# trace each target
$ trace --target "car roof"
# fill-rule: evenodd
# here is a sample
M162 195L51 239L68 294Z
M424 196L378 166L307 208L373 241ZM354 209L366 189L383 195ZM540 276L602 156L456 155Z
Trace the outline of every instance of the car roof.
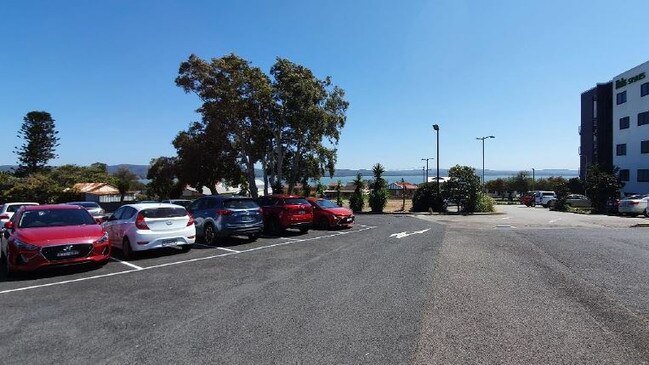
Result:
M209 195L211 196L207 196L200 198L203 199L214 199L219 200L238 199L252 199L252 198L244 196L236 195Z
M328 200L324 198L308 197L310 198L306 198L308 201L313 202L325 200Z
M6 206L17 205L39 205L39 203L33 202L10 202L2 204Z
M279 194L276 194L268 196L272 198L284 199L291 198L291 199L296 198L305 198L302 196L295 195Z
M85 210L84 208L77 205L58 204L54 205L55 204L51 204L47 205L27 205L21 208L25 211L44 210L75 210L73 209L81 210Z
M134 204L127 204L122 206L125 207L130 207L135 209L139 211L144 209L151 208L177 208L179 207L184 209L183 207L175 204L167 203L136 203Z

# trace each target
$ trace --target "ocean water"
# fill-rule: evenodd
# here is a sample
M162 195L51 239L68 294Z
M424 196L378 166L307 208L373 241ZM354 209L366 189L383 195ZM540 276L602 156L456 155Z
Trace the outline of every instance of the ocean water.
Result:
M407 182L415 184L419 184L424 182L424 179L422 175L403 175L399 176L383 176L389 184L395 182L400 182L402 178ZM343 185L345 185L354 180L356 176L348 176L338 177L334 176L334 178L324 177L319 180L325 185L329 185L331 183L336 183L339 179ZM485 181L495 180L499 178L506 179L516 175L485 175ZM540 175L536 174L535 179L547 178L552 176L557 177L557 175ZM579 176L576 174L563 174L562 177L568 179ZM362 175L363 180L372 180L374 176L368 175ZM429 177L433 177L436 175L429 175ZM315 181L311 183L315 186Z

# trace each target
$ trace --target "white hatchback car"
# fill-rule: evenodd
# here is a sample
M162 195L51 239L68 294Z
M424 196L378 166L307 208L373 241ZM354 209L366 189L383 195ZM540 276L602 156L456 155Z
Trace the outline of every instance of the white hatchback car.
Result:
M6 203L0 206L0 219L1 227L4 227L4 224L10 220L13 215L20 207L24 206L28 206L39 205L39 203L33 202L12 202L10 203Z
M124 258L130 258L134 252L166 247L178 247L188 253L196 239L196 230L193 217L182 207L177 205L160 203L141 203L125 205L116 210L103 225L109 236L112 246L122 250Z

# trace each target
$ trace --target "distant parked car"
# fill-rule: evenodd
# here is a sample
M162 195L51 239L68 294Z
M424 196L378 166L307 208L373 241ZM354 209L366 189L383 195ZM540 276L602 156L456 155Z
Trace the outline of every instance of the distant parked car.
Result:
M185 252L189 252L196 237L196 230L193 217L189 214L185 208L176 205L159 203L151 204L127 204L117 209L105 222L104 226L109 235L113 247L120 248L125 258L130 258L134 252L167 247L179 247Z
M269 231L274 234L279 234L286 229L291 228L299 229L301 233L307 233L312 224L313 218L313 209L310 203L304 197L289 195L272 195L262 197L258 199L259 204L262 208L264 224Z
M552 200L556 200L557 197L555 192L553 191L534 191L535 203L535 205L542 205L546 209L549 205L549 201Z
M624 215L635 216L643 214L649 218L649 210L648 212L649 204L649 195L634 195L620 200L618 209L620 214Z
M580 194L571 194L566 197L566 207L585 208L591 208L592 204L590 200L585 196ZM548 201L548 206L553 207L556 203L556 199L551 199L553 200Z
M3 204L0 208L0 223L2 228L5 223L9 221L16 212L23 206L30 206L39 205L39 203L33 202L12 202Z
M613 215L619 214L619 209L620 199L618 198L614 198L612 199L608 199L606 203L606 210L607 214L615 214Z
M520 200L521 204L525 205L529 207L533 207L536 205L535 201L535 197L534 192L528 192L522 195L521 194Z
M163 200L160 202L165 203L174 204L182 206L186 208L192 203L192 200L184 199L170 199L166 200Z
M338 227L348 227L352 225L355 218L353 213L350 209L338 206L337 204L329 200L321 198L308 198L307 201L313 206L313 222L314 226L323 229L328 229Z
M196 222L196 227L197 235L203 238L207 244L216 244L219 239L231 236L247 236L249 240L253 241L257 239L264 229L264 223L259 205L251 198L235 196L208 196L197 199L188 207L188 211L193 215Z
M69 202L64 204L72 205L76 205L85 208L95 219L104 217L105 213L104 209L97 203L96 202L84 201L80 201L76 202Z
M6 230L2 242L0 251L4 264L4 270L8 276L16 272L31 271L51 266L58 266L89 263L104 264L110 259L111 248L108 234L93 218L86 210L78 206L66 205L49 205L35 206L23 206L4 226Z

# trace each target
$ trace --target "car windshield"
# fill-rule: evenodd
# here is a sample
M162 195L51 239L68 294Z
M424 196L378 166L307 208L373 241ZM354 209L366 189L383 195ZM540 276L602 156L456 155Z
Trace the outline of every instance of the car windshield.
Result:
M309 204L308 201L302 198L289 198L285 200L285 204L288 205L307 205Z
M178 205L185 207L185 208L189 206L192 202L191 200L172 200L170 201L165 201L168 203Z
M186 209L178 207L162 207L158 208L153 208L145 209L140 212L145 218L173 218L182 217L187 215Z
M319 200L315 202L319 207L324 208L339 208L339 206L333 202L329 200Z
M86 210L76 209L45 209L41 210L31 210L23 212L18 225L19 228L30 228L47 227L68 226L89 225L97 223Z
M259 208L259 207L256 202L251 199L229 199L224 201L224 208L233 209L250 209Z

